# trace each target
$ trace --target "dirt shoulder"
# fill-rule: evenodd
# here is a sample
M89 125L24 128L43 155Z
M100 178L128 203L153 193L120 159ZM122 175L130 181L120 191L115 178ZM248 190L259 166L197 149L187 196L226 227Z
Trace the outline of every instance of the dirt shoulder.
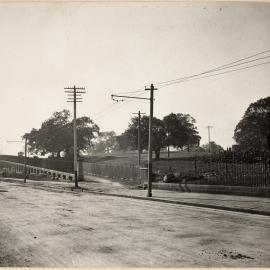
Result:
M269 235L269 217L198 208L125 198L114 196L102 196L92 193L45 190L19 184L0 181L0 235L2 258L1 266L70 267L220 267L258 267L269 266L270 262L269 257L270 250Z

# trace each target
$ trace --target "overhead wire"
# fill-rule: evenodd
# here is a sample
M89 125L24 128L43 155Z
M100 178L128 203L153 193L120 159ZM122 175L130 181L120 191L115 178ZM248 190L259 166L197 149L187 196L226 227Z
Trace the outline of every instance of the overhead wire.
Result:
M97 119L103 116L103 114L105 114L115 110L114 108L117 107L117 108L122 107L121 103L124 102L128 102L130 101L120 100L116 103L111 104L102 110L98 112L91 116L92 117ZM116 95L119 94L124 94L141 93L137 96L143 95L145 92L145 90L141 90L145 88L145 86L138 88L137 90L124 92L119 92L115 93Z
M145 86L143 86L133 91L121 92L114 93L117 95L118 94L130 94L135 93L144 92Z
M111 107L111 110L105 112L104 110L104 113L101 115L100 115L94 119L99 119L109 115L109 113L113 112L125 106L125 105L131 103L129 102L133 102L136 100L132 99L133 100L129 99L131 100L124 100L120 103L121 102L115 103L114 104L119 106L116 107L115 105L112 109ZM146 93L144 90L142 93L135 95L135 97L139 97Z
M141 92L144 92L144 90L137 90L139 91L135 91L123 92L119 92L115 94L129 94Z
M217 76L246 69L247 69L263 65L270 64L270 61L265 62L253 65L250 65L235 69L231 69L231 68L251 63L257 61L264 60L262 59L270 58L270 55L265 56L254 59L251 58L270 52L270 50L266 50L261 52L260 52L247 57L236 60L209 70L188 76L181 77L173 80L163 81L164 82L155 83L155 86L158 86L158 88L163 88L171 85L188 81L197 80L210 77ZM110 114L112 112L121 108L127 104L131 102L135 102L137 100L120 100L116 103L113 104L93 115L92 118L99 119ZM144 90L145 86L133 91L119 92L115 94L125 94L140 93L135 97L138 97L146 93ZM218 71L226 70L223 72L219 72ZM219 73L213 73L217 72ZM205 75L210 74L211 75Z
M253 58L256 56L264 54L270 52L270 50L267 50L262 52L234 61L218 67L202 72L193 75L181 77L176 79L162 82L156 83L154 84L159 87L159 88L171 85L172 84L180 83L184 81L189 80L195 77L196 77L210 73L222 70L224 69L225 70L233 67L242 65L253 62L261 60L270 57L270 55L269 55L255 59L243 62L245 60Z
M249 66L244 67L231 70L229 70L222 72L214 74L207 75L199 77L188 79L184 81L178 82L179 83L195 80L197 80L205 78L217 76L238 71L247 69L263 65L270 64L270 61L266 61L268 62L265 62ZM159 87L159 89L172 85L172 84L176 84L177 83L173 83L165 85Z
M92 115L91 116L91 117L95 117L99 116L99 115L104 113L111 109L111 108L116 106L118 104L116 103L110 103L112 104L108 104L110 105L108 106L103 109Z

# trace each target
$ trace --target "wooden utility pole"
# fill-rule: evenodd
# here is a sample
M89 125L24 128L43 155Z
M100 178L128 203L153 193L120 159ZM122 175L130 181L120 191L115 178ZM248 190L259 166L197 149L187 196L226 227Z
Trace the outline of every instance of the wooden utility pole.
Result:
M27 137L25 137L25 142L24 157L24 183L26 183L27 173Z
M150 100L150 107L149 126L149 135L148 154L148 186L147 197L152 197L152 182L153 178L152 167L152 126L153 112L154 94L154 90L158 90L154 88L153 84L151 84L151 87L147 89L146 87L145 89L146 91L150 91L150 98L146 98L130 96L116 95L111 95L111 98L116 101L118 101L114 99L115 97L120 98L136 99L145 100Z
M169 130L167 133L168 144L167 147L167 157L170 158L170 150L169 137Z
M141 113L140 111L137 113L132 113L138 115L138 145L137 143L138 147L138 164L140 167L141 163L141 115L146 113Z
M213 127L208 125L206 128L208 129L208 138L209 148L209 152L211 152L211 144L210 133L210 129Z
M74 112L73 126L74 148L74 172L75 188L77 188L79 187L78 182L78 171L77 152L77 138L76 115L76 106L77 102L82 102L81 94L85 94L85 88L83 87L77 87L74 85L73 87L69 87L63 88L67 90L66 93L68 93L69 98L68 98L67 102L73 102ZM79 90L84 90L82 91L77 91Z
M158 90L156 89L155 89L153 84L152 83L150 88L145 88L146 91L150 91L150 107L149 126L149 135L148 154L148 184L147 197L152 197L152 183L153 179L152 164L152 128L153 112L154 94L154 90Z

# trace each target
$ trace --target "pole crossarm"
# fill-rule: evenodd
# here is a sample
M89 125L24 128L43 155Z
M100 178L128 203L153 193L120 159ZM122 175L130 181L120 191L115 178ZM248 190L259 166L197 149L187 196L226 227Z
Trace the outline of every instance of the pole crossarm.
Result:
M66 102L70 102L74 103L74 101L75 100L69 100ZM82 100L80 101L76 100L75 102L78 103L78 102L82 102Z
M131 114L140 115L145 115L147 113L143 113L139 112L140 113L133 113Z
M155 87L151 84L151 87L149 88L145 88L146 91L153 91L157 90L157 88L153 88Z
M85 87L78 87L75 86L71 87L64 87L64 89L67 89L74 90L74 88L77 90L85 90Z

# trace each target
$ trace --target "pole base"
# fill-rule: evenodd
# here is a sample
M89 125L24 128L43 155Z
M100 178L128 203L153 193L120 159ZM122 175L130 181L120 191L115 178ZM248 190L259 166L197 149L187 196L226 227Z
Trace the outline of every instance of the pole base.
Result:
M78 181L78 175L77 171L74 171L75 187L75 188L79 188Z

